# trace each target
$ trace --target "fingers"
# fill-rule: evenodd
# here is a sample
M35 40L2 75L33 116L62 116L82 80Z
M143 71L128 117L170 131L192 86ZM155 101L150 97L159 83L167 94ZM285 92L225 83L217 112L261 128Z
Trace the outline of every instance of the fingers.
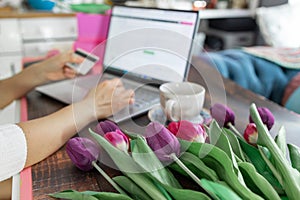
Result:
M124 87L119 84L114 90L113 94L112 95L112 99L111 97L112 102L111 106L112 106L113 113L115 113L127 106L134 103L134 91L130 89L128 90L124 88Z
M123 83L122 83L121 79L117 78L113 78L115 79L107 80L107 81L111 82L107 84L111 84L112 87L117 88L123 87Z
M135 94L134 92L131 88L129 91L128 89L126 93L125 94L125 98L128 99L129 99L129 103L132 104L134 103L135 99L134 100Z
M60 54L60 58L59 56L60 61L63 65L68 62L75 63L82 63L84 60L84 58L75 54L73 50L69 50L71 51L68 51L62 54Z
M68 50L70 51L64 52L64 53L60 55L61 62L66 63L67 62L71 62L72 59L74 55L73 56L74 52L73 50Z
M71 56L69 61L73 63L82 63L84 60L84 58L75 54L71 54L73 55Z
M123 85L122 81L118 78L113 78L115 79L107 80L106 80L100 83L98 86L99 89L103 89L106 88L106 90L111 90L111 91L123 89L124 90L126 89L123 86Z
M67 60L64 62L80 63L83 62L85 58L80 56L76 54L75 54L73 50L69 50L71 51L66 52L66 56L65 57Z
M96 97L96 105L98 105L99 110L100 110L104 113L109 113L110 115L117 112L130 104L134 103L134 91L125 89L121 80L119 79L111 79L113 80L108 80L101 83L95 88L94 92L96 92L95 96L93 97Z
M134 91L131 89L128 90L123 87L120 87L115 89L113 95L113 99L117 99L117 101L121 101L126 103L127 104L129 103L130 104L134 103Z
M63 67L63 72L65 77L68 78L72 78L76 77L77 73L75 70L65 65L67 62L74 63L79 63L79 64L83 62L84 60L84 58L79 56L75 54L73 50L69 50L71 51L65 52L63 55L62 53L60 57Z
M64 67L63 69L63 73L66 78L75 78L77 74L76 71L68 67Z
M94 112L98 118L102 119L110 116L113 115L122 109L130 104L134 103L134 91L130 89L129 90L124 88L122 81L119 79L113 79L111 80L107 80L102 82L92 89L87 95L84 100L85 103L90 104L88 105L94 104L95 112Z

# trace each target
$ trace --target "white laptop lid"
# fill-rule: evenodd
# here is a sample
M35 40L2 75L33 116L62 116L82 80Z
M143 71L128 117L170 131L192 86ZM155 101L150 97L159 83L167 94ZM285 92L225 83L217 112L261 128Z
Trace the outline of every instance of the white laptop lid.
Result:
M114 6L112 12L108 36L106 43L103 65L105 68L123 73L133 74L144 79L157 80L161 82L181 81L185 80L190 64L191 54L194 36L198 29L199 23L198 12L188 11L168 10L153 8L144 8L120 6Z

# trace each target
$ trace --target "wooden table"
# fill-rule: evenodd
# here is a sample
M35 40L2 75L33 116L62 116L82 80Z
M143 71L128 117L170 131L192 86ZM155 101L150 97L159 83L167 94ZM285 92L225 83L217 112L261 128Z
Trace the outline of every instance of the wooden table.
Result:
M207 88L206 97L205 108L209 108L214 103L218 102L227 104L236 112L236 127L242 132L248 122L249 112L249 106L253 101L258 106L264 106L269 108L275 116L276 120L275 126L272 129L272 135L274 136L282 124L287 128L287 141L296 144L300 146L300 137L298 137L300 126L300 116L285 109L266 99L240 87L231 81L221 78L217 71L198 60L194 58L189 75L189 81L201 83ZM106 181L106 180L95 171L87 172L82 172L73 165L66 153L64 147L56 152L56 153L32 167L33 191L33 197L35 200L42 199L50 199L47 194L69 189L72 189L81 191L85 190L106 191L115 191ZM27 95L28 105L28 109L29 119L43 116L53 112L66 105L33 91ZM119 124L121 128L136 131L137 127L142 128L149 122L145 114L135 120L136 126L132 126L132 123L126 123ZM104 169L110 176L114 176L120 173L105 166Z

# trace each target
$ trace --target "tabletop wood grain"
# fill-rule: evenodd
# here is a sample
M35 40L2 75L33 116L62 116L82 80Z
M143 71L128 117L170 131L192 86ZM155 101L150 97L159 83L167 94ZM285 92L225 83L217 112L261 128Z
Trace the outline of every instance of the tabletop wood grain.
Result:
M259 106L264 106L269 108L275 114L276 122L272 130L272 135L274 136L282 124L287 128L287 141L295 144L300 145L299 129L300 125L300 116L266 99L240 87L234 83L221 77L215 69L206 65L199 60L193 59L192 66L189 75L189 81L200 83L206 87L206 95L205 108L209 108L214 103L218 102L225 103L231 107L236 114L236 127L242 132L248 122L249 112L249 105L254 102ZM61 149L46 159L37 164L32 167L33 191L33 196L34 200L51 199L47 194L69 189L82 191L86 190L105 191L114 191L114 189L107 183L105 179L94 170L87 172L83 172L79 170L72 164L65 151L64 146ZM43 116L58 110L66 105L34 91L27 95L28 105L28 117L31 119ZM124 122L118 125L122 128L133 131L140 131L136 128L143 128L149 121L146 115L139 117L130 123ZM120 174L120 172L105 166L101 167L112 177ZM179 180L187 187L195 187L194 184L190 184L184 177L177 175Z

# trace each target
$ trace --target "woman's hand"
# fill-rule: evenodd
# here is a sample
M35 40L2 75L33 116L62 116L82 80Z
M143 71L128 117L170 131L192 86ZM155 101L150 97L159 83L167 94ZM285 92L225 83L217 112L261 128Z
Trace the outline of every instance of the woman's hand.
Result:
M53 81L60 80L67 78L73 78L76 76L76 72L72 69L64 65L68 62L76 63L80 64L85 59L83 58L75 55L73 51L69 51L64 53L58 53L60 54L51 57L39 63L35 64L35 66L38 71L39 75L41 75L44 80L43 82Z
M121 110L121 109L130 104L134 103L134 91L132 90L126 90L123 85L121 81L122 80L115 78L117 79L108 80L101 83L91 90L87 95L83 101L93 109L92 113L94 118L99 119L106 118Z

